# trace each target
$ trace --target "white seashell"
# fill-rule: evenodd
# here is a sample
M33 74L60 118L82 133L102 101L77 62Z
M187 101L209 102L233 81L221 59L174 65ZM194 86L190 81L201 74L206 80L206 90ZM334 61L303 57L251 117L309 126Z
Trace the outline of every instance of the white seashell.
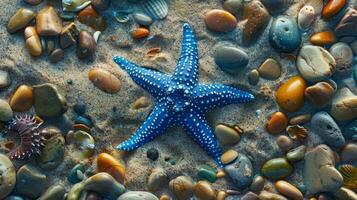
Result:
M98 40L100 35L101 35L101 32L100 31L96 31L95 33L94 31L93 38L94 38L96 43L98 44Z
M316 14L320 14L322 12L324 4L323 5L323 0L307 0L307 3L306 1L305 5L310 6L312 6L314 9Z
M303 31L307 31L311 27L314 22L316 18L315 11L313 7L308 5L303 7L302 7L298 14L298 24L299 28Z
M62 0L62 6L64 11L72 12L76 12L83 9L84 8L88 6L91 2L92 1L86 0Z
M142 6L144 10L148 15L154 19L163 19L167 16L168 12L168 6L165 0L148 0L144 2Z

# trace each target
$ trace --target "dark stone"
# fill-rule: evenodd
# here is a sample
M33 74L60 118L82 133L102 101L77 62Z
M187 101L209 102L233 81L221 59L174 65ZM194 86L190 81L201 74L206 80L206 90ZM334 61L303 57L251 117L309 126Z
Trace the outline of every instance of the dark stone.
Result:
M353 36L357 36L357 10L353 9L354 8L349 8L349 9L344 16L337 25L335 29L335 33L337 37Z
M159 151L155 148L151 148L147 150L147 157L152 160L155 161L158 159L159 155Z

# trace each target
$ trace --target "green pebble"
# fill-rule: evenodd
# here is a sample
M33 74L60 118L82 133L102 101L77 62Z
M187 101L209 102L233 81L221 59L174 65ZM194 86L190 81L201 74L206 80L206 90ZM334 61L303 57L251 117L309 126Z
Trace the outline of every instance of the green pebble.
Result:
M82 172L83 174L85 171L85 169L83 165L82 164L78 164L74 166L69 173L67 178L70 183L74 184L80 182L81 180L77 175L78 173L77 172L78 170Z
M213 168L212 167L207 165L204 165L200 167L198 171L197 175L200 180L206 180L212 183L214 183L216 180L216 176L217 170Z
M262 174L268 178L268 179L275 180L287 177L292 174L293 168L289 162L284 158L275 158L266 162L263 166L261 170Z

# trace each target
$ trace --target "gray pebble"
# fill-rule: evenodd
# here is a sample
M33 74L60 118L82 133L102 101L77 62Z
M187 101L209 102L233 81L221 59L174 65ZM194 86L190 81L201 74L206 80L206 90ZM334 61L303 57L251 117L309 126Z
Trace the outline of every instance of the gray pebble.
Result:
M336 74L342 76L350 75L352 70L353 60L353 52L351 48L348 44L341 42L339 42L333 45L332 45L329 51L330 53L334 58L336 62Z
M240 49L234 47L224 46L218 46L215 51L214 56L215 63L224 71L231 73L235 73L247 65L249 61L249 57L248 57L247 53Z
M13 116L13 112L8 102L2 99L0 99L0 121L6 122L6 121L10 120Z
M143 13L135 13L134 12L133 17L137 24L138 23L140 25L146 26L150 26L153 22L152 18L149 16Z
M159 200L156 196L151 193L143 191L129 191L131 192L127 192L121 195L117 200Z
M18 170L17 174L16 189L18 194L26 196L31 198L34 199L40 196L47 184L47 179L46 175L42 173L37 169L29 164L28 164L23 166Z
M252 164L248 157L242 154L239 154L238 158L232 163L230 164L225 166L224 169L227 173L232 179L235 184L235 186L239 188L240 189L244 189L250 185L253 179L253 173Z

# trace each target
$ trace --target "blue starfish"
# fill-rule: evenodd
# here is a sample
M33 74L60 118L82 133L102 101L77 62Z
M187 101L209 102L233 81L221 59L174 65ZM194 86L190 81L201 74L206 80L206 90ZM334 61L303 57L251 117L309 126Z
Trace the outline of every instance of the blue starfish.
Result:
M132 137L117 146L117 149L127 151L133 150L152 140L170 127L178 125L182 126L185 130L215 161L221 167L223 166L220 160L221 152L214 133L205 120L205 115L207 111L215 107L220 107L234 103L242 103L249 102L255 98L252 94L225 85L217 84L198 84L198 55L197 42L189 24L185 23L183 26L183 31L181 53L176 69L172 76L150 69L140 67L121 57L115 56L114 60L122 69L126 71L133 80L135 82L150 93L157 101L155 106L147 119Z

